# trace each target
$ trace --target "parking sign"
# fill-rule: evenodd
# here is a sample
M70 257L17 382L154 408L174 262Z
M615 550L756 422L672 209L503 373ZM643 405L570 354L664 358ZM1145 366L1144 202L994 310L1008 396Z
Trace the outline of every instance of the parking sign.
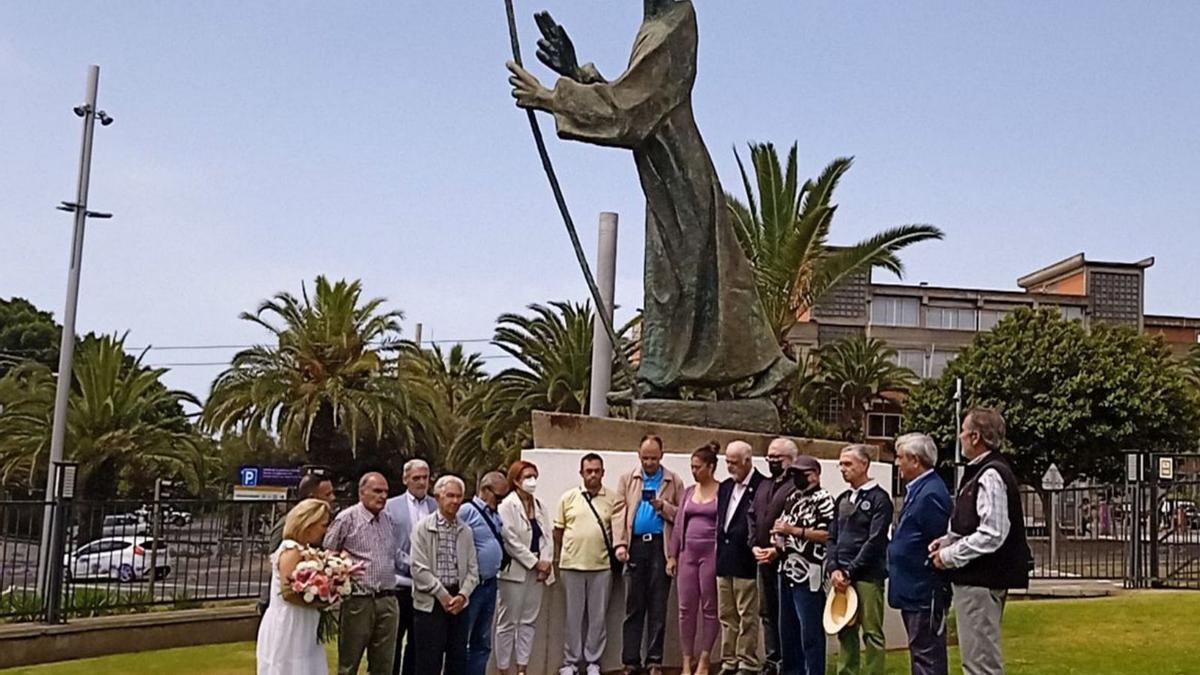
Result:
M240 484L244 487L254 487L258 485L259 479L259 468L246 466L240 469Z

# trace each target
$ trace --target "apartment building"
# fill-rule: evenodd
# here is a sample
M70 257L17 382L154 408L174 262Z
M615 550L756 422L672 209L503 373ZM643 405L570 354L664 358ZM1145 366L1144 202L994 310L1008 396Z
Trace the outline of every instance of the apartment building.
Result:
M829 293L791 332L788 339L803 351L849 336L863 334L882 339L897 351L899 363L925 378L938 377L962 347L969 345L977 333L989 330L1007 314L1020 307L1054 307L1066 318L1080 320L1089 325L1102 321L1135 325L1142 331L1163 336L1174 354L1183 355L1200 340L1200 317L1155 316L1145 312L1145 275L1154 262L1153 257L1133 262L1090 261L1081 253L1018 278L1016 291L884 283L874 283L866 271ZM868 437L881 442L894 437L900 425L899 406L881 405L868 416ZM838 411L832 408L824 413L834 418Z

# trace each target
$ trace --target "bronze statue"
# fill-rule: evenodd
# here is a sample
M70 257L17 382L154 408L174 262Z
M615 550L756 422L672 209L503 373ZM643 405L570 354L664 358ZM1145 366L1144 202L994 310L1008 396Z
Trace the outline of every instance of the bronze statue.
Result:
M696 76L698 34L695 10L690 0L644 0L645 14L627 71L611 82L604 79L592 63L580 66L568 33L544 11L535 17L543 36L538 45L538 59L561 76L552 91L517 63L508 63L517 106L553 113L560 138L632 150L647 202L643 321L638 394L644 398L678 398L681 387L734 388L737 398L763 398L793 374L797 366L783 354L761 306L749 260L737 240L716 170L693 117L691 96Z

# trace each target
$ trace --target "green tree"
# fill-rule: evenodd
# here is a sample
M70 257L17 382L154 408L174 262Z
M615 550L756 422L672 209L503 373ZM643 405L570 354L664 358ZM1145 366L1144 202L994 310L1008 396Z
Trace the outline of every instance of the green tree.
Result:
M843 436L849 440L861 441L866 437L866 416L874 403L884 401L886 394L902 394L908 392L918 379L912 371L896 364L897 353L879 339L856 336L827 345L819 351L819 373L815 383L826 399L840 402L842 411L839 425Z
M411 379L399 360L386 358L383 352L397 349L402 311L383 311L384 298L363 300L360 280L331 282L318 275L312 299L304 288L300 299L285 291L262 303L255 313L242 313L241 318L268 330L276 344L256 346L238 353L229 368L217 377L201 418L205 429L224 434L238 430L252 439L261 432L275 432L285 450L304 452L311 461L329 466L344 473L352 469L361 436L380 441L391 431L397 444L411 444L413 423L428 422L428 409L419 397L410 396Z
M832 247L828 243L832 220L837 208L832 202L834 190L853 162L851 158L839 158L830 163L817 179L798 183L797 145L792 145L785 167L781 162L773 144L752 144L749 149L755 178L753 184L740 155L736 153L745 192L745 203L732 194L727 197L738 239L754 267L758 294L781 344L786 344L787 334L803 314L812 308L820 297L855 273L870 268L882 268L902 277L904 268L898 253L911 245L923 241L944 238L940 229L930 225L906 225L888 229L848 247Z
M416 431L419 438L417 445L426 448L431 459L443 468L470 478L476 477L482 472L499 468L507 455L505 451L493 448L484 443L483 435L491 414L488 402L494 388L493 382L485 370L482 356L477 353L467 353L461 344L454 344L447 353L438 344L429 349L422 349L407 343L401 357L410 359L417 376L422 382L421 392L428 400L433 413L431 423Z
M527 308L533 313L529 316L512 313L503 314L497 320L493 343L517 361L518 366L505 369L497 375L489 405L498 414L485 428L484 441L503 444L511 454L526 446L531 440L530 414L535 410L581 413L586 412L590 376L593 321L590 303L579 304L555 301L547 305L533 304Z
M904 428L933 434L942 448L953 448L956 433L953 396L956 378L963 378L965 405L989 405L1001 409L1007 422L1009 451L1021 480L1036 487L1048 466L1055 462L1068 483L1083 477L1112 482L1121 478L1124 449L1151 449L1161 451L1194 450L1200 437L1200 397L1187 385L1178 362L1174 361L1160 338L1144 335L1131 327L1100 324L1088 330L1081 322L1064 320L1056 310L1020 309L999 323L991 332L980 334L947 368L941 378L924 383L914 394L907 406Z
M132 358L124 351L124 339L113 336L87 337L80 341L73 367L73 385L69 396L64 455L80 463L78 485L80 493L90 499L108 499L120 494L143 493L154 477L163 476L184 479L193 491L200 488L200 467L204 463L202 441L185 421L181 428L182 403L200 404L191 394L167 389L160 380L165 370L142 366L140 358ZM52 425L56 378L44 364L24 363L0 379L0 475L6 484L14 483L38 487L44 482Z
M1195 344L1189 351L1188 357L1185 363L1184 368L1192 382L1197 388L1200 388L1200 344Z
M53 319L51 313L40 310L27 300L17 297L7 300L0 299L0 377L5 374L18 363L25 361L40 363L53 370L57 369L62 328Z
M493 343L517 361L519 365L504 370L493 379L491 393L480 402L487 420L482 435L483 444L505 450L510 460L532 441L531 412L538 410L581 414L587 411L591 372L591 357L594 316L589 303L580 304L557 301L547 305L533 304L527 308L533 313L529 316L507 313L498 318ZM618 347L631 357L635 346L624 337L639 320L635 319L620 330ZM613 390L628 386L628 376L614 358Z

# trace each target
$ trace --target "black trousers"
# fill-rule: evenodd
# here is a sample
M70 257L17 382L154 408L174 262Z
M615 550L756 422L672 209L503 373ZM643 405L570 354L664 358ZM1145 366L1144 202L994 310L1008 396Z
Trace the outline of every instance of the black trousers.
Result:
M398 587L396 593L399 609L399 624L396 642L396 650L393 665L393 675L414 675L415 666L413 625L414 617L412 590L407 587Z
M626 585L626 616L623 627L622 661L625 666L662 665L667 611L671 582L666 573L666 559L662 535L654 535L647 540L635 535L630 543ZM646 653L644 662L641 655L643 640L646 644Z
M439 602L435 601L433 610L429 612L414 610L414 624L413 631L414 641L421 646L416 655L415 675L467 675L467 647L469 631L469 613L465 610L456 615L451 615L444 610Z
M760 614L762 621L766 664L773 667L777 673L782 660L782 655L780 639L780 628L779 582L778 573L773 563L769 565L758 565L758 579L760 599ZM791 638L798 639L797 635Z
M913 675L948 675L947 649L947 639L945 627L945 610L941 610L936 613L928 610L918 612L902 611L901 615L907 633L911 662L911 671Z

